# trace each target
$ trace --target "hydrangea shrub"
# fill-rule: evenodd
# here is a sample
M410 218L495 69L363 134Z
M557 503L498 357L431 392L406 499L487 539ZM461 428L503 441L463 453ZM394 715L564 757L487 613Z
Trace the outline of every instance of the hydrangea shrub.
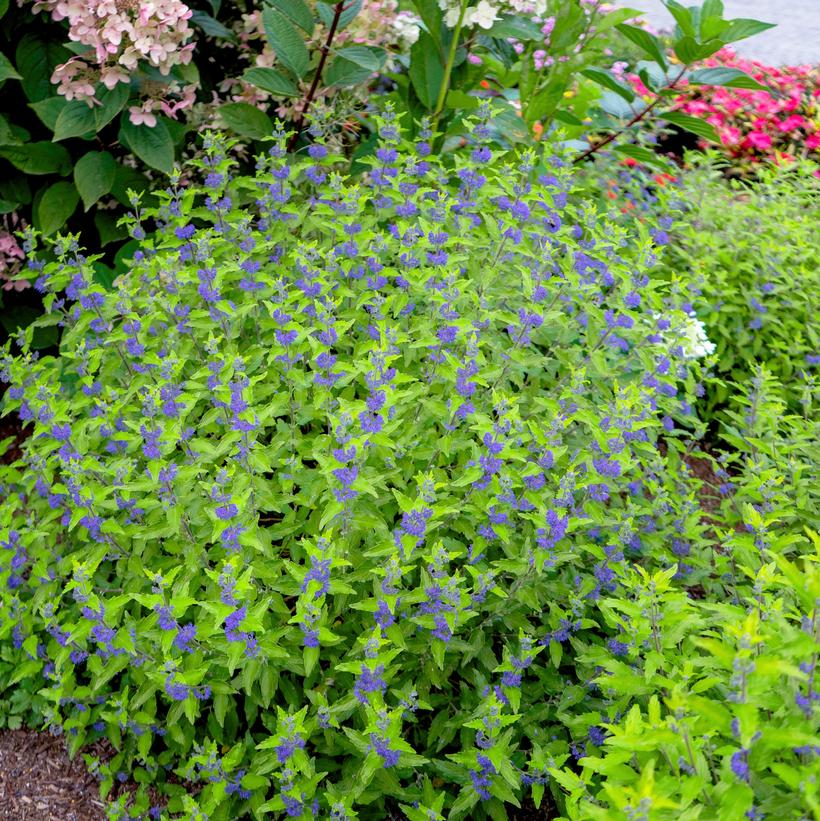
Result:
M715 573L716 547L682 458L701 432L692 408L700 390L690 322L652 272L657 253L648 230L630 233L602 218L592 203L573 199L572 168L559 157L493 156L480 120L468 153L432 159L426 134L411 150L399 144L397 123L387 118L368 174L346 181L321 143L294 161L279 134L251 177L235 176L223 141L209 140L199 185L170 185L156 210L136 209L128 229L141 245L126 276L108 293L92 279L93 263L70 237L57 241L52 262L39 262L30 236L30 276L47 295L44 322L63 325L60 358L5 353L6 405L34 427L21 461L5 472L0 540L3 685L41 680L48 721L65 732L73 749L106 736L117 753L102 769L104 791L128 775L163 792L158 805L142 790L116 817L381 819L400 811L410 820L502 817L525 799L571 818L648 818L647 800L668 817L693 817L728 791L738 807L800 805L786 769L795 754L759 743L750 710L727 705L726 653L750 665L743 632L710 663L693 664L684 653L741 618L748 602L738 594L719 611L700 607L689 591L730 585ZM812 676L787 659L812 659L796 609L781 615L795 635L786 660L766 674L787 679L790 717L796 689L813 704ZM720 725L742 720L732 746L709 747L699 736L681 768L677 747L709 729L719 709ZM698 708L701 723L688 732L658 729ZM635 747L645 709L652 742ZM669 799L676 779L686 795ZM757 507L749 523L763 533Z

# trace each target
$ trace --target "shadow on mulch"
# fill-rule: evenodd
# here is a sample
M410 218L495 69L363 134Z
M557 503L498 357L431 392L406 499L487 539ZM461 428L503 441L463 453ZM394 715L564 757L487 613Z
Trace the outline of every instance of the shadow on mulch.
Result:
M105 806L99 795L99 784L87 770L81 755L69 760L64 738L27 730L0 731L0 821L106 821Z

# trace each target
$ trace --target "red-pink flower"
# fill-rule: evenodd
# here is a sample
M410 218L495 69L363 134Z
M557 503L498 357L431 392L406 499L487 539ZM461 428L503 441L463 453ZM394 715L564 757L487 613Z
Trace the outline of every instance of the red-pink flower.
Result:
M770 135L761 131L753 131L747 136L747 140L750 145L759 150L765 150L771 148L772 144L772 139Z

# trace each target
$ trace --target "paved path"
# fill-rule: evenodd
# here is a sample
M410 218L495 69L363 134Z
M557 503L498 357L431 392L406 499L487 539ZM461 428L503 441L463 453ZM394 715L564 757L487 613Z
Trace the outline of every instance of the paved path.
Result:
M820 63L820 0L724 0L726 17L752 18L777 24L777 27L735 44L734 48L739 54L775 65L809 63ZM673 28L674 20L659 0L616 0L616 4L645 11L651 24L657 28ZM683 6L695 5L695 0L684 0Z

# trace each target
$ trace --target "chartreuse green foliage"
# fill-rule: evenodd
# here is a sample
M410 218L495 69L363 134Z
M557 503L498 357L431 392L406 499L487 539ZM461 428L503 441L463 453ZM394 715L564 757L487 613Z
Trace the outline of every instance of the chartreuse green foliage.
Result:
M681 174L679 187L656 189L659 202L654 208L666 211L675 206L681 209L663 263L670 273L693 285L692 303L717 348L716 372L726 380L747 384L756 369L756 363L763 363L784 384L791 407L798 408L806 392L813 392L820 359L820 290L819 286L820 245L817 241L817 227L820 222L820 183L812 164L784 168L760 167L754 184L724 179L716 162L696 162L693 168ZM710 393L711 403L725 402L732 390L728 382Z
M294 161L279 134L251 177L235 175L224 140L208 138L197 185L173 179L158 209L137 209L128 229L140 247L115 293L93 282L93 262L71 237L56 241L53 262L39 262L30 236L31 276L47 294L45 323L63 324L60 357L39 359L26 348L2 355L7 407L33 426L21 460L4 471L0 531L0 685L33 694L31 709L65 732L73 750L106 736L117 753L102 769L104 791L129 773L140 786L131 807L115 802L112 818L317 818L500 819L526 799L562 818L806 818L815 810L818 580L814 548L784 485L773 496L755 455L720 505L706 518L684 456L702 432L693 411L705 346L654 271L658 250L641 224L632 233L610 222L574 190L571 165L550 155L492 156L485 120L474 121L466 152L431 159L428 132L413 146L400 145L398 124L387 117L368 173L356 181L331 172L337 159L320 143ZM149 782L163 798L151 807Z

